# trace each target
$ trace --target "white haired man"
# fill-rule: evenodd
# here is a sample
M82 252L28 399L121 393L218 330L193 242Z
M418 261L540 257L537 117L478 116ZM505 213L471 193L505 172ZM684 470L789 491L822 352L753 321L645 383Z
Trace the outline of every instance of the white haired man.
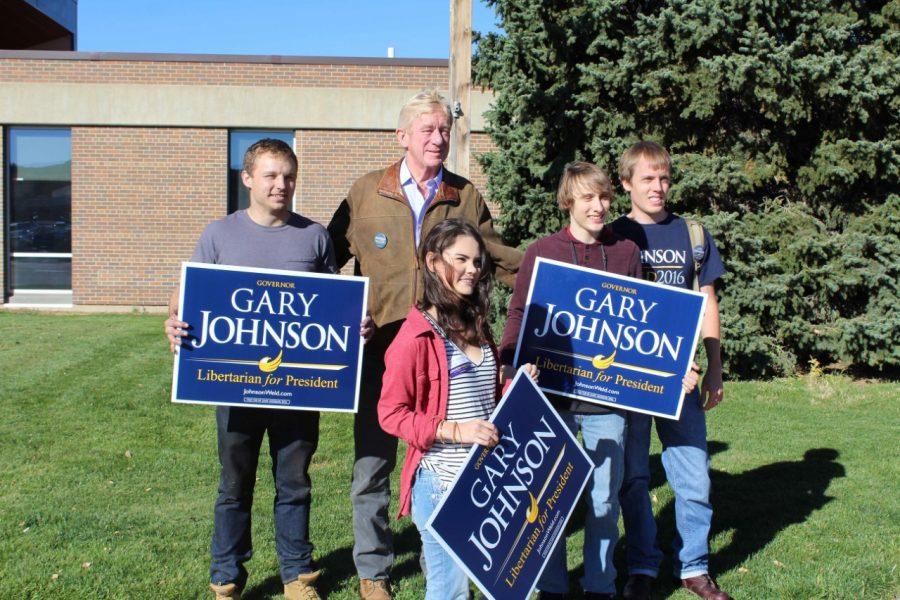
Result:
M436 224L448 218L462 218L477 226L484 238L498 277L511 287L522 256L518 250L505 246L493 227L492 218L482 196L470 181L443 168L448 152L453 117L447 100L434 90L425 90L415 95L401 108L396 135L405 155L393 165L364 175L355 182L327 226L333 241L338 268L355 258L355 274L370 277L369 308L377 330L365 348L363 388L354 425L355 459L351 492L355 543L353 557L360 580L360 598L380 600L390 599L389 573L393 560L393 547L388 512L390 497L389 477L396 463L397 439L380 429L376 411L384 369L384 354L414 302L421 299L423 287L421 266L417 257L420 242Z

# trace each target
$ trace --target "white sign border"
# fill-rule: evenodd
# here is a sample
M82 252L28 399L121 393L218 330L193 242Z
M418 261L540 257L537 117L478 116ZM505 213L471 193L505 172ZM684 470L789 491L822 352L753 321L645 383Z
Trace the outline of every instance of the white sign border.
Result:
M587 478L582 482L577 494L576 498L580 499L589 480L596 466L575 436L571 432L556 410L547 399L541 390L524 370L519 367L513 380L501 400L495 408L490 417L491 422L507 401L509 396L508 390L512 389L520 378L524 377L538 393L560 425L569 435L575 446L580 452L590 466ZM483 588L479 578L472 573L454 551L434 529L432 523L462 474L461 468L455 476L451 484L430 516L426 524L426 528L458 565L476 585L489 600L497 600L494 596ZM533 592L557 544L564 539L567 525L578 504L577 499L561 525L559 536L550 548L547 557L537 574L531 587L524 597L529 598ZM464 463L468 465L475 453L480 452L483 447L474 443Z
M369 278L364 277L325 273L249 267L191 262L182 262L181 270L178 311L178 319L181 320L183 312L185 288L184 283L188 268L259 273L296 277L296 276L337 280L358 281L363 283L362 314L360 318L360 324L366 316L368 304ZM179 366L179 358L177 351L173 357L173 372L171 394L171 403L178 404L189 404L211 406L227 406L266 409L323 412L358 413L363 357L365 341L360 335L357 367L354 405L352 409L337 408L317 408L224 402L211 402L176 398Z
M534 266L525 305L525 309L522 319L517 341L513 364L517 364L528 315L530 309L533 290L541 264L544 263L611 277L622 281L627 284L635 282L699 297L702 301L700 315L694 334L692 348L683 377L688 374L695 357L701 328L707 305L707 297L705 293L643 280L552 259L537 257ZM674 417L668 414L631 407L627 407L617 403L604 401L546 388L540 388L547 392L581 401L629 411L641 413L672 420L679 420L683 406L685 392L682 386Z

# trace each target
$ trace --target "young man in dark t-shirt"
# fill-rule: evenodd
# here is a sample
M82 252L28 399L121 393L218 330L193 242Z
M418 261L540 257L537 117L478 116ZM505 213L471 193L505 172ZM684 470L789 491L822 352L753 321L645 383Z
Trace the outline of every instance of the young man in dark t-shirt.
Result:
M218 406L216 412L219 460L221 465L219 491L214 510L214 528L211 548L210 587L218 600L239 600L247 579L245 564L252 556L251 529L251 510L258 458L263 436L268 434L276 492L274 506L276 547L286 600L318 599L314 584L319 575L312 562L313 546L309 538L311 487L308 471L319 436L319 413L315 411L296 411L251 407ZM202 233L190 260L195 262L325 273L337 272L331 239L323 226L290 211L296 183L297 161L292 149L281 140L264 139L252 145L245 154L242 181L249 190L250 206L209 224ZM177 287L172 295L164 330L174 353L188 333L188 324L177 318L179 293ZM367 318L360 327L364 337L371 335L371 323Z
M612 190L609 178L602 169L590 163L574 162L566 165L557 193L560 209L569 214L569 224L559 232L536 241L527 248L518 273L500 348L501 361L511 378L513 360L523 318L526 300L536 258L542 257L636 278L642 277L638 246L604 226L609 213ZM596 466L588 486L584 547L584 574L581 583L587 599L613 598L616 591L613 552L618 539L619 489L622 481L626 419L625 412L552 394L547 395L574 435L581 429L584 446ZM564 538L558 543L538 583L541 600L568 598L568 577L566 565L566 543Z
M631 211L611 224L612 229L640 246L644 279L687 289L693 288L695 258L700 264L698 276L699 290L707 295L706 311L700 326L709 363L700 391L686 396L679 420L655 418L657 434L663 446L662 462L675 495L676 535L673 543L675 575L686 589L703 598L714 600L726 600L730 597L716 585L708 570L708 543L712 514L704 411L708 411L723 400L719 313L715 284L725 271L713 240L704 228L702 244L692 248L687 222L666 211L665 205L670 183L671 160L666 150L653 142L638 142L624 153L619 164L619 178L631 200ZM627 599L649 599L651 584L658 574L662 554L656 539L656 526L649 497L649 453L651 416L630 412L625 453L625 476L620 495L626 534L629 577L623 595Z

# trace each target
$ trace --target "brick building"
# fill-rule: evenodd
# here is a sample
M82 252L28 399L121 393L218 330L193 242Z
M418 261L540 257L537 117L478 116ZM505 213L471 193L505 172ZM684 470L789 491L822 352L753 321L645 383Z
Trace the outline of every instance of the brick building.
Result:
M354 179L370 170L384 166L403 155L394 135L399 108L406 99L423 87L447 88L448 66L444 60L308 58L300 57L90 53L0 49L0 161L3 165L0 241L0 281L5 305L162 306L176 282L180 261L187 259L203 226L246 203L236 172L244 149L258 137L276 136L294 144L300 166L293 210L326 224ZM473 92L470 178L484 191L486 182L473 156L491 148L482 117L489 99L486 93Z

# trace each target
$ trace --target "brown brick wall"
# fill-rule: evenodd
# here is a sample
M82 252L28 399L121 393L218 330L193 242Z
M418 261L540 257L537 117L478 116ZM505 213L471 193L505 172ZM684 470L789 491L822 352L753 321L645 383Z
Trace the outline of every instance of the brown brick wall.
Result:
M190 129L75 127L72 131L72 187L73 302L77 305L99 304L122 305L164 305L178 279L180 262L188 258L202 229L208 222L226 214L227 159L227 131L223 129Z
M345 197L354 181L367 172L385 167L402 157L403 152L393 131L364 131L298 130L296 136L299 165L296 209L303 215L327 225L339 204Z
M188 85L261 85L283 87L419 88L428 86L447 87L447 67L329 64L279 64L227 62L180 62L63 60L3 58L0 62L0 81L9 82L113 83Z
M72 127L73 302L77 305L164 305L177 278L179 263L188 258L200 232L207 223L226 214L227 199L228 130L222 129L102 127ZM446 66L410 65L296 64L138 60L60 60L46 57L4 58L0 62L0 82L123 83L174 85L250 85L336 87L409 88L446 86ZM296 211L326 225L355 179L369 171L386 166L403 156L393 131L297 130L295 136L299 162ZM486 194L486 180L474 156L493 148L485 133L473 133L470 179ZM5 164L3 155L5 130L0 127L0 164ZM0 287L7 276L4 262L0 266ZM4 222L3 206L0 202L0 223ZM0 249L5 246L0 227ZM0 177L0 199L4 182ZM497 208L489 203L495 217Z
M77 127L72 129L73 179L73 300L76 305L104 304L163 305L177 279L179 263L189 257L199 233L208 222L225 215L227 188L227 130L221 129L126 128L118 127ZM386 166L403 155L392 131L351 131L297 130L295 134L299 163L295 210L325 226L354 181L364 173ZM489 138L482 134L474 134L472 152L483 152L490 148ZM473 181L484 191L484 178L473 157L471 171Z
M481 168L476 158L478 155L493 151L495 148L489 135L485 133L472 133L470 136L470 155L469 178L478 189L484 195L492 215L496 219L499 209L497 205L490 200L487 187L487 177Z

